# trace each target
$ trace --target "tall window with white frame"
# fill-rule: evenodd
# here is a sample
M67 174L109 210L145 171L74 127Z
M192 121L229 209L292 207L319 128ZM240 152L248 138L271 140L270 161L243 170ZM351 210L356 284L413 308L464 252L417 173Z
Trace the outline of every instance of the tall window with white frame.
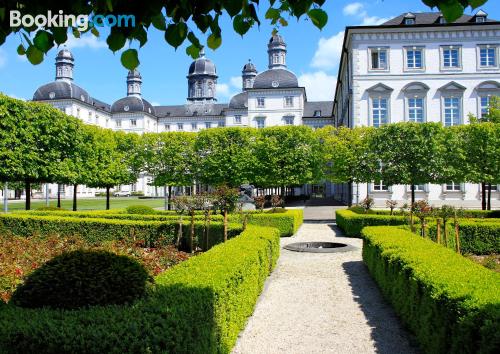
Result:
M489 109L491 98L490 94L485 96L481 96L480 99L480 117L481 119L486 117L489 113Z
M117 119L119 120L116 120L116 124L115 122L117 128L121 128L121 120Z
M191 129L192 131L196 131L197 129L197 123L193 122L192 124L191 122Z
M411 97L407 99L408 109L408 121L411 122L422 123L425 121L424 112L424 98L418 97Z
M387 70L388 68L388 52L387 48L370 48L370 69L373 70Z
M389 122L388 111L388 99L385 97L379 97L377 98L372 98L372 123L374 127L379 127Z
M263 97L257 97L257 107L260 108L264 108L265 106L265 98Z
M211 129L211 122L205 122L205 128L209 129L210 127Z
M237 123L238 125L242 123L242 116L240 115L235 115L234 120L236 125Z
M381 192L382 191L388 191L388 187L382 180L378 180L373 182L373 191Z
M131 119L130 122L131 127L136 127L137 125L137 120L135 119Z
M165 124L164 127L165 132L166 131L170 131L171 127L170 124Z
M183 123L178 123L177 125L177 129L178 131L182 131L184 130L184 126Z
M284 102L284 106L287 107L293 107L293 96L285 96Z
M409 70L423 69L423 48L415 47L408 47L410 48L406 48L406 68Z
M489 45L481 45L483 46L479 46L479 67L482 68L495 68L498 66L497 57L497 46Z
M442 68L445 69L459 69L461 66L461 56L460 51L461 47L457 46L443 46L442 48L441 46L442 54Z
M261 129L265 127L265 117L257 117L256 120L256 125L258 129Z
M283 117L283 119L284 125L289 126L295 125L294 124L294 117L292 116L287 116Z
M460 97L446 97L443 99L444 109L444 125L447 126L459 125L460 123L461 110L460 105Z
M461 191L461 185L458 183L452 182L448 182L446 185L446 191L449 192L457 192Z

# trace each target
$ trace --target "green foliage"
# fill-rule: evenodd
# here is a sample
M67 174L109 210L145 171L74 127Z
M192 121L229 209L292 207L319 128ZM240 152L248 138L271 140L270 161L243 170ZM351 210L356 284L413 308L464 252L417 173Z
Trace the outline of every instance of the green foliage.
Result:
M125 213L128 214L135 214L150 215L154 215L156 211L152 207L144 205L130 205L125 209Z
M339 228L344 232L347 237L360 237L362 229L366 226L389 225L403 225L407 224L407 219L403 216L399 216L364 214L359 214L350 210L344 209L340 210L336 210L336 222Z
M410 330L414 332L423 350L428 353L496 353L500 345L500 334L498 330L500 323L500 274L491 271L431 241L395 227L368 227L363 230L363 259L375 281L398 315Z
M141 264L131 258L104 251L89 251L79 250L62 254L53 258L29 275L22 285L17 288L11 299L14 305L29 308L39 308L44 307L66 309L75 309L89 306L131 303L145 295L147 282L149 277L147 272Z
M462 253L479 255L492 254L500 254L500 219L469 220L459 219L459 236L460 248ZM449 222L448 233L448 247L455 250L455 237L449 237L455 233L455 222ZM429 237L435 241L437 236L437 228L436 223L430 223L429 232ZM440 232L443 233L443 227Z
M281 237L287 237L292 236L296 233L303 222L303 209L290 209L280 213L264 212L266 213L248 213L247 215L249 224L270 227L278 229ZM234 222L241 217L235 214L229 215L229 221Z
M42 206L44 207L40 207L35 210L40 211L60 211L64 209L62 209L57 207L51 206Z
M139 300L132 306L110 306L68 311L45 309L29 310L10 305L0 305L0 347L6 352L61 352L63 347L66 352L111 353L138 352L199 353L229 353L253 309L267 277L276 264L280 252L279 233L274 229L250 225L241 235L202 254L186 261L159 275L155 280L156 286L148 297Z

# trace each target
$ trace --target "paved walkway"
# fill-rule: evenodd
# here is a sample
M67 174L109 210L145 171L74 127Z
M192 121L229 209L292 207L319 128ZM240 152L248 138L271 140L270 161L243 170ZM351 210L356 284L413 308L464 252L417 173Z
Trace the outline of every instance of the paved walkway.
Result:
M306 241L334 241L348 243L358 247L357 251L343 253L319 254L294 252L283 249L277 267L268 280L253 315L249 320L233 351L234 354L263 354L288 353L292 354L321 353L401 353L410 354L418 352L413 339L401 326L391 307L383 300L379 291L361 260L361 240L339 237L341 233L332 223L325 223L320 220L332 219L334 207L305 207L305 219L310 220L302 226L296 236L282 239L282 246L293 242Z

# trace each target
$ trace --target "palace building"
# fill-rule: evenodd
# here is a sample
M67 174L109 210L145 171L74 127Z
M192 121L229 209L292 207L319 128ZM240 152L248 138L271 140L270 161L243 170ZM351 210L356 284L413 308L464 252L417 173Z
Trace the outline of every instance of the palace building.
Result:
M378 126L396 122L440 122L445 126L469 123L469 114L479 117L486 113L491 96L500 96L500 22L489 19L485 12L479 11L473 16L464 15L453 23L447 23L441 13L405 13L378 26L358 26L346 28L334 103L334 115L337 126L355 127L360 126ZM450 204L478 207L481 194L481 186L477 184L449 182L442 185L427 184L417 186L416 199L426 199L433 205ZM382 181L374 181L368 184L353 184L335 185L335 197L346 203L357 203L369 195L373 197L377 206L385 206L385 200L389 199L410 202L410 186L400 185L388 186ZM500 205L499 186L494 185L492 196L492 205Z
M229 103L219 103L217 99L217 71L215 63L206 57L203 50L199 57L190 64L187 75L187 96L186 103L181 105L154 106L142 96L141 89L143 81L138 70L129 71L126 80L126 96L110 104L93 97L83 88L77 85L74 80L75 58L67 48L60 50L56 57L56 71L55 80L38 88L33 95L33 100L48 103L66 113L75 116L84 122L115 130L138 133L176 131L196 132L202 129L230 126L263 128L268 126L307 125L316 128L334 124L332 113L334 101L308 101L305 88L300 86L296 76L286 65L287 47L282 35L274 34L267 44L268 69L260 73L251 61L244 65L241 72L242 84L242 91L230 99ZM162 195L163 191L150 186L151 177L144 175L135 184L118 187L123 192L142 192L146 195ZM78 190L78 196L83 197L94 196L97 189L81 186ZM66 196L72 195L72 186L58 186ZM57 185L51 185L49 194L54 197L57 193ZM296 193L308 193L307 186ZM332 191L330 187L326 192L331 195ZM320 187L323 192L328 188Z

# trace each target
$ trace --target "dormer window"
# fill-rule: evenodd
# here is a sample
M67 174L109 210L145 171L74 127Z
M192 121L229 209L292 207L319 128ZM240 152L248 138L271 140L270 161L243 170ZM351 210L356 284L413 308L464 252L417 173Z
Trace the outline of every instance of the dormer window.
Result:
M315 110L313 116L316 117L320 117L321 115L321 110Z
M441 15L438 20L439 23L441 24L445 24L447 23L445 18L443 18L445 17Z
M482 23L486 22L486 18L483 16L477 16L476 19L476 23Z
M474 17L475 22L478 23L482 23L486 22L487 17L487 13L482 10L479 10Z
M414 25L416 21L416 17L415 15L411 13L407 13L404 17L403 23L406 25Z

